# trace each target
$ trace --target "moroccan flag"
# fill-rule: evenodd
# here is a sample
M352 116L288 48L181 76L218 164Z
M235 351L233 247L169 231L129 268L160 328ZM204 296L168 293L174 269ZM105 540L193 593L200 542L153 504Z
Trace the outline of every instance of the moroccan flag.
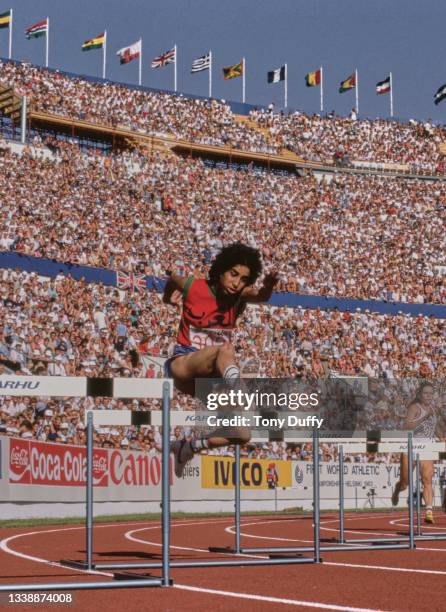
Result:
M48 23L47 18L29 27L25 30L26 38L28 39L35 38L47 35L48 29Z
M120 64L126 64L133 60L138 59L141 55L141 39L139 41L127 47L118 50L116 54L120 57Z
M238 77L243 75L243 61L241 61L241 62L235 65L223 68L223 76L224 80L227 80Z
M11 9L1 14L0 15L0 28L9 28L12 20L11 15Z
M443 84L437 91L434 96L434 103L437 105L444 99L446 98L446 84Z
M84 42L82 46L82 51L87 51L95 49L100 49L104 47L105 39L105 32L91 39Z
M391 88L391 81L390 74L386 79L376 84L376 93L379 94L384 94L390 92Z
M345 80L340 83L339 92L339 93L343 93L347 91L356 87L356 76L354 72L352 75L351 75Z
M319 68L319 70L312 72L308 73L305 77L306 87L311 87L320 85L321 79L321 71Z

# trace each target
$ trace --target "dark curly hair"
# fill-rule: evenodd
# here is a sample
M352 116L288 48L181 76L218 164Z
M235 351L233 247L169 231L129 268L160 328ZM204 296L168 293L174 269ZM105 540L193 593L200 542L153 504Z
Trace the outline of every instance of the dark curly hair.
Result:
M259 250L248 246L240 242L237 242L224 247L217 255L212 263L209 273L209 280L212 285L217 285L220 277L223 273L238 265L243 265L249 268L250 272L248 280L248 285L253 285L262 272L262 264Z

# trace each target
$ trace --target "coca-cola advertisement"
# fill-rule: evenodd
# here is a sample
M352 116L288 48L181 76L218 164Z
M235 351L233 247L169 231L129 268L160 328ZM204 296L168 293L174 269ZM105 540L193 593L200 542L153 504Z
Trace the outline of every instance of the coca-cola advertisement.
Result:
M67 446L12 438L10 442L9 469L9 483L14 484L24 484L66 486L85 486L86 480L86 449L78 446ZM109 466L107 450L101 449L94 449L93 460L93 478L94 486L103 487L108 485L109 479Z
M9 463L9 484L16 484L64 486L86 486L86 451L84 447L64 445L12 438L10 442ZM103 487L112 486L138 487L159 486L161 479L161 461L158 455L139 452L94 448L93 455L93 481L95 487Z

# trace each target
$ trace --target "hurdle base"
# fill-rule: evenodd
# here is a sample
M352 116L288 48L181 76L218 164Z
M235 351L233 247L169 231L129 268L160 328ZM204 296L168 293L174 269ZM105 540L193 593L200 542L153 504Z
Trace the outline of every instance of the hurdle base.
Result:
M238 554L242 551L238 551L234 548L227 546L229 547L208 547L208 552L227 554Z
M152 573L139 574L127 572L114 572L113 576L113 580L120 581L125 581L132 580L137 581L154 579L155 580L160 578L151 574ZM173 579L169 578L169 586L173 586Z
M88 563L85 561L76 560L68 559L62 559L61 561L60 559L60 564L65 566L70 567L77 569L89 569L88 567ZM93 565L92 563L92 567L93 569Z

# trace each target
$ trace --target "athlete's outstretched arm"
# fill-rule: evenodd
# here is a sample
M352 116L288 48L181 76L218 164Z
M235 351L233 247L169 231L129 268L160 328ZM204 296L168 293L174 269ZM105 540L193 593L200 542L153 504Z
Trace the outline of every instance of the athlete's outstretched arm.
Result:
M167 272L168 279L164 291L163 298L163 302L167 304L178 303L178 299L172 300L172 297L175 292L183 292L185 286L188 278Z
M242 293L242 297L246 302L251 303L257 303L268 302L273 292L274 287L277 283L279 279L277 272L273 272L265 276L262 287L258 289L251 287L246 287Z

